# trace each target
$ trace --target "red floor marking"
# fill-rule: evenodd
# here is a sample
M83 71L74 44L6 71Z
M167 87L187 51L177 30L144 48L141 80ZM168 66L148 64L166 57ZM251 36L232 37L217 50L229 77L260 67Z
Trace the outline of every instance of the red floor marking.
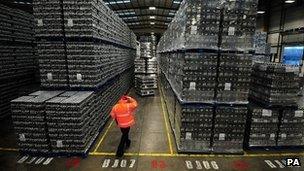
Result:
M152 159L151 164L152 169L163 169L167 168L167 163L166 165L165 161L161 160L162 161L153 160Z
M233 164L233 168L237 170L243 171L244 170L248 170L250 166L249 163L245 162L247 161L240 160L236 160L238 161L234 161Z
M81 160L80 158L74 158L76 157L72 158L69 158L66 162L66 168L69 169L74 168L78 168L80 164Z

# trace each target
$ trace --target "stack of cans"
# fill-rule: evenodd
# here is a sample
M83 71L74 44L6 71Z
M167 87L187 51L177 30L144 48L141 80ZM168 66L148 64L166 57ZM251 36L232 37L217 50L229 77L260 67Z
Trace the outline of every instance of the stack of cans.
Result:
M255 31L256 22L257 0L237 0L233 1L225 0L217 0L213 1L203 0L191 0L183 2L175 17L158 44L158 52L160 55L160 63L163 77L171 87L180 105L193 105L193 108L198 105L207 105L211 106L213 110L212 116L212 134L210 137L210 146L205 146L215 153L241 153L243 150L243 146L247 113L247 108L249 92L249 87L251 80L252 64L253 38ZM176 114L174 118L188 119L186 115ZM176 140L180 143L181 141L179 133L175 133ZM190 128L185 125L179 125L181 130ZM187 147L180 151L187 152ZM172 128L176 126L171 123ZM176 105L172 113L176 110Z
M25 152L38 153L73 154L83 154L87 153L93 142L97 137L100 130L105 124L110 115L109 115L112 108L122 95L128 90L131 85L132 70L128 70L120 76L114 78L110 83L106 84L98 91L39 91L19 98L12 101L13 120L14 128L18 137L18 141L21 151Z
M142 96L156 95L155 94L155 90L156 90L158 86L157 85L157 78L156 74L152 74L154 75L135 75L135 86L136 92Z
M243 151L243 146L245 130L246 123L247 111L248 111L246 106L234 107L218 106L217 108L216 106L215 123L214 128L213 147L213 152L218 153L242 153Z
M223 5L223 23L221 39L222 39L221 48L222 50L249 51L254 50L253 42L253 38L255 34L256 26L256 16L257 10L258 0L238 0L234 1L226 0Z
M50 151L48 135L48 131L46 123L45 102L64 92L61 91L51 91L53 92L45 91L37 91L37 92L16 99L11 102L12 110L12 117L14 128L16 135L17 141L21 151L36 153L37 152L48 152Z
M259 147L272 147L276 146L276 144L278 129L280 111L277 109L268 109L252 104L251 104L249 108L249 113L247 129L248 133L247 136L249 137L247 146L250 148Z
M297 94L300 90L299 83L299 68L275 63L254 63L254 71L252 75L252 82L250 90L251 108L248 120L248 147L272 147L295 146L302 146L304 141L303 134L303 110L298 110L302 106L298 102Z
M139 56L135 59L135 87L136 93L142 96L146 96L155 95L155 91L157 88L157 75L158 71L157 66L157 61L156 56L154 56L156 52L155 35L150 35L152 36L141 36L140 39Z
M44 117L39 124L44 125L45 131L44 145L49 147L41 150L40 147L33 146L31 150L21 148L23 152L52 153L66 155L86 155L100 131L108 119L112 108L122 95L126 93L130 87L133 75L134 60L136 53L136 36L120 18L102 1L85 1L59 0L44 0L42 1L34 0L34 13L36 21L36 35L38 47L39 64L41 83L43 89L52 90L62 90L64 91L41 102L40 114ZM43 97L47 94L52 94L53 91L41 92ZM12 101L13 111L19 108ZM33 105L29 104L28 110L32 110ZM30 117L31 122L36 122L34 117ZM14 127L18 126L19 122L15 122ZM23 102L24 96L19 101ZM23 134L21 128L19 134Z
M254 101L264 104L267 106L297 106L297 94L299 91L299 68L275 63L256 63L254 66L254 71L252 75L252 81L250 93L250 98Z
M7 117L10 113L10 101L17 97L18 97L20 90L25 86L29 86L36 82L36 76L38 63L37 58L35 53L34 34L33 25L34 27L34 22L33 15L23 11L16 9L11 8L4 5L0 4L0 55L1 53L0 62L0 83L1 81L0 90L0 118Z
M58 0L50 1L34 1L34 13L36 20L36 35L38 42L38 46L41 82L43 87L50 88L56 87L61 88L71 87L84 88L97 88L109 79L114 77L132 66L135 55L134 50L136 46L136 36L120 18L114 14L103 1L85 2L77 2L69 0L60 1Z
M199 48L218 49L218 44L220 25L220 0L215 0L211 1L205 0L189 0L187 1L183 1L173 20L168 27L168 31L164 33L163 37L161 38L160 43L162 46L158 47L158 51L162 51L162 52L174 50L185 49L195 49Z
M271 44L267 43L267 32L256 31L255 33L254 40L254 47L255 53L253 59L253 61L260 62L269 62L270 60L270 45Z
M304 120L303 109L298 110L292 109L287 109L283 110L281 122L279 129L278 140L277 145L280 146L303 146L304 144L304 134L303 130L304 126Z
M233 103L247 103L248 101L249 89L251 80L252 64L252 60L251 62L252 55L248 54L225 53L222 53L220 57L220 62L218 79L219 85L218 83L217 97L217 101L221 103L226 103L224 102Z
M197 105L199 106L187 105L183 105L177 104L176 109L176 114L180 116L175 118L174 123L174 130L176 133L178 150L182 151L197 152L211 152L211 143L210 145L212 134L212 127L213 107L211 106Z
M89 148L89 144L94 138L94 134L99 131L95 129L96 123L100 123L101 117L99 118L99 122L95 115L100 112L100 107L96 109L93 103L94 101L93 92L79 91L66 92L47 101L45 111L46 109L46 118L48 130L48 134L50 138L50 142L53 152L68 152L79 153L84 152Z

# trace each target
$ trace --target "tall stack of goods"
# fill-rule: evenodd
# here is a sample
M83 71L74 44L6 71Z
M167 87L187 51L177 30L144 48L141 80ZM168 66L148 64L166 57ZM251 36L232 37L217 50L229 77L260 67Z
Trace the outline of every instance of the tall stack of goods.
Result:
M105 124L108 118L111 109L123 94L127 92L131 85L136 49L136 36L127 26L103 1L85 2L66 0L42 1L35 0L34 3L34 14L36 22L35 30L38 47L39 63L41 86L43 90L12 101L13 119L14 126L17 130L18 143L22 151L28 153L53 153L61 155L82 155L87 153L93 142L97 137L100 130ZM43 134L44 142L43 146L35 146L34 136ZM34 129L30 128L30 123L35 123L38 119L43 129ZM38 102L40 112L35 112L35 106ZM34 97L32 101L31 96L39 96L39 101ZM30 134L21 130L31 130ZM24 103L27 110L19 110L24 108Z
M255 52L253 60L255 62L270 62L271 55L270 54L270 45L271 44L267 43L267 32L256 31L255 34L254 38L254 42Z
M140 54L135 60L135 87L136 93L142 96L146 96L155 95L155 91L157 88L157 74L158 70L157 70L156 49L156 37L153 35L149 36L141 36L139 41L140 43L139 49L140 47Z
M303 102L299 101L297 94L300 88L299 85L299 67L294 67L276 63L256 63L254 66L254 71L252 75L252 82L250 90L250 110L248 120L248 130L247 145L249 148L272 147L299 146L304 146L304 136L303 131L304 125L303 106Z
M1 4L0 5L0 55L1 53L0 62L0 118L4 118L10 114L10 101L18 97L20 92L26 87L30 87L36 82L35 75L36 77L38 63L35 51L36 46L34 42L34 22L33 15L23 11L16 9L11 8Z
M169 110L169 117L174 133L179 152L203 152L226 153L242 153L245 129L250 80L252 60L253 42L253 37L255 33L257 2L256 0L244 0L228 1L216 0L212 1L206 0L191 0L183 2L175 17L161 39L158 45L158 52L160 57L161 79L165 96L165 100Z

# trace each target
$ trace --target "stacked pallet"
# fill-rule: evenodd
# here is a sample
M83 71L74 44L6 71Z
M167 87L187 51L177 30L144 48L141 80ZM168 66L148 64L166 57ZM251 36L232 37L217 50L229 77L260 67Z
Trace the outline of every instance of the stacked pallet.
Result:
M38 46L40 70L40 75L43 87L52 88L52 87L97 88L109 79L114 77L132 66L135 54L134 50L136 45L136 36L118 16L111 10L107 6L103 1L85 2L77 2L69 0L61 1L57 0L51 1L34 1L34 14L37 21L36 32L36 36L38 39Z
M250 124L247 125L247 129L248 135L250 138L248 143L248 147L262 147L260 146L272 147L276 146L276 142L278 129L279 119L279 110L275 109L268 109L260 107L256 105L251 104L249 111L250 116L248 118Z
M299 90L299 68L275 63L256 63L254 66L254 71L252 75L252 81L250 93L251 104L250 114L248 120L248 148L265 147L299 146L303 146L303 110L299 110L297 94Z
M301 107L300 110L292 109L287 109L283 110L281 121L281 123L279 127L279 131L278 138L277 146L284 146L282 147L291 146L304 146L304 134L303 130L304 126L304 119L303 110Z
M155 95L155 91L157 88L157 78L156 74L152 74L154 75L135 75L135 84L136 92L142 96L144 96Z
M213 152L218 153L242 153L243 151L244 135L246 123L247 111L247 107L245 106L241 106L239 107L235 106L231 107L223 106L219 106L217 107L216 108L215 123L214 127L213 144Z
M155 54L156 45L154 44L155 40L155 36L151 35L152 36L144 36L140 37L140 56L138 56L135 60L135 89L138 94L142 96L147 96L154 95L157 88L157 75L156 75L158 71L157 68L157 62Z
M63 92L45 101L41 110L45 118L44 123L46 130L48 150L41 150L37 149L32 151L38 152L53 153L61 155L84 155L88 154L89 149L108 119L111 109L123 94L127 92L131 85L131 79L133 76L133 69L135 54L136 36L118 16L111 10L107 6L103 1L96 1L48 0L39 1L34 0L34 13L36 20L36 35L38 46L39 63L41 84L43 89L52 90L63 90Z
M270 60L270 45L271 44L267 43L267 37L268 37L266 32L257 31L255 32L254 41L254 46L255 52L254 56L253 61L260 62L269 62Z
M20 10L10 8L1 4L0 5L0 52L1 56L0 61L0 83L1 81L0 90L0 118L4 117L10 114L10 101L18 96L20 89L25 86L28 86L36 82L35 77L36 72L37 68L37 60L35 52L34 37L34 32L33 28L34 24L33 16L30 14Z
M45 102L50 99L62 93L61 91L55 91L51 92L43 91L38 91L36 92L16 99L11 102L12 110L12 116L14 128L16 134L18 145L21 151L32 152L47 152L50 150L49 146L48 131L46 123L45 106Z
M160 62L163 78L167 80L178 101L179 105L193 105L193 107L205 105L212 106L213 110L212 127L212 134L210 140L210 145L200 149L206 149L211 148L211 151L218 153L241 153L243 150L243 144L247 112L246 104L248 104L249 89L252 61L253 55L249 52L254 50L253 43L253 38L255 31L257 4L257 0L244 0L228 1L216 0L211 2L206 0L197 1L191 0L189 1L183 1L179 10L158 44L158 52L160 55ZM175 128L175 136L177 144L181 144L181 135L171 122L171 126ZM190 119L191 115L174 115L174 117L183 117L182 119L186 120ZM179 150L183 152L188 152L187 148L180 145ZM182 129L188 129L188 126L180 125ZM198 147L197 152L201 151ZM190 151L194 150L189 148Z
M299 91L299 68L285 65L281 64L271 63L258 63L254 65L254 71L252 77L251 92L250 98L254 101L265 104L267 107L268 105L275 106L297 106L297 94Z
M97 137L101 128L104 126L108 118L113 105L119 100L120 96L128 90L131 85L132 70L129 70L120 76L116 77L107 84L103 86L101 90L97 91L39 91L19 98L12 101L13 121L15 131L18 137L18 144L22 152L31 153L46 153L79 155L87 153L93 142Z

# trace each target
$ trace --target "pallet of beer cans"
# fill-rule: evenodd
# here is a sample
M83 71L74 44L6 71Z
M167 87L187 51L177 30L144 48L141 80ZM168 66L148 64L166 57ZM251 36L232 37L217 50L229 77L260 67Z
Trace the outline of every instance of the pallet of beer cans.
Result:
M167 82L176 96L178 103L184 104L208 105L213 107L212 132L210 140L210 147L212 152L217 153L242 153L244 140L246 120L248 111L247 108L249 92L249 86L251 82L252 65L253 51L254 53L253 38L255 32L257 4L257 0L239 0L235 1L221 0L209 1L205 0L191 1L183 1L179 10L158 44L158 49L161 72L163 77L162 82ZM187 152L187 147L181 151ZM175 114L175 118L181 116Z
M216 106L215 109L216 113L215 111L213 142L212 149L214 153L243 153L243 146L245 133L245 129L247 116L248 111L247 106Z
M132 70L129 70L116 77L97 91L40 91L24 96L12 101L13 121L14 128L18 137L18 144L23 152L39 154L78 155L86 154L99 134L100 130L105 124L110 115L110 112L112 108L122 95L130 88L131 84L130 77L132 77Z
M282 64L274 63L256 63L253 68L252 80L250 93L250 97L252 101L256 101L263 104L267 106L297 106L297 95L299 91L299 67L295 67Z
M247 124L247 128L246 133L247 131L246 141L247 145L249 148L262 147L275 147L276 145L279 121L280 111L279 109L264 108L258 105L251 103L249 109L249 115Z
M38 63L35 51L34 36L34 19L32 14L0 4L0 55L1 53L0 63L0 119L10 115L10 101L17 98L23 88L24 87L36 84L36 78L35 78L38 68Z
M135 56L136 36L120 18L102 1L86 2L82 2L67 0L62 1L56 0L50 1L34 1L34 13L36 21L36 37L38 41L38 46L41 82L43 88L65 88L69 87L76 88L98 88L108 80L128 69L132 66Z
M51 91L53 92L45 91L38 91L33 93L32 93L27 96L23 96L14 100L11 102L12 110L12 115L13 125L15 132L18 145L21 151L33 153L45 153L50 151L48 136L48 131L46 123L45 102L51 99L64 92L60 91Z
M281 123L279 127L279 131L278 138L277 146L287 147L290 146L295 146L295 147L299 146L303 147L304 145L304 131L303 133L304 125L304 120L303 109L301 106L300 109L284 109L282 115L281 119Z
M146 96L155 95L155 91L157 88L158 87L157 82L157 75L155 74L151 74L147 75L135 75L135 89L136 93L137 93L142 96Z

